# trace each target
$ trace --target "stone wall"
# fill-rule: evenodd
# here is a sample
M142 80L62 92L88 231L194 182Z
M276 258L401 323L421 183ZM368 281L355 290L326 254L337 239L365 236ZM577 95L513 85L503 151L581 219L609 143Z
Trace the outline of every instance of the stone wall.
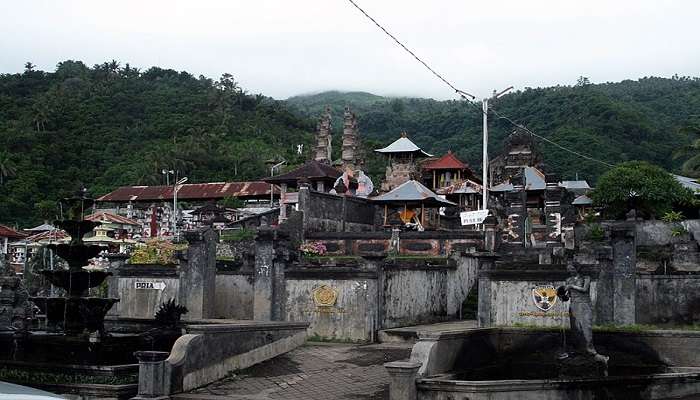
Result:
M377 207L371 201L362 198L324 193L311 190L303 186L299 191L299 210L303 212L304 218L304 232L366 232L375 230L375 214Z
M637 289L636 323L641 324L664 325L690 325L700 323L700 275L638 275L636 283Z

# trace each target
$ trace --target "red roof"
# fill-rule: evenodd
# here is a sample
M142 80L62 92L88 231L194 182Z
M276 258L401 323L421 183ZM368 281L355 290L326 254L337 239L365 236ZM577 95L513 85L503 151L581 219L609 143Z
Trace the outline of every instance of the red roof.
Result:
M13 239L20 239L26 237L27 235L21 233L9 227L4 225L0 225L0 237L5 237Z
M259 181L253 182L223 182L213 183L183 184L178 191L178 199L185 200L216 200L228 197L253 198L265 198L270 196L270 184ZM97 199L98 202L117 202L171 200L173 197L173 186L128 186L126 187L121 187L112 192ZM275 187L274 193L279 195L279 189Z
M459 170L468 169L468 165L459 160L450 150L448 153L441 157L437 159L427 161L422 164L422 168L426 170L451 169Z
M98 212L87 216L83 218L86 220L95 221L99 222L104 221L117 224L126 225L131 225L138 226L139 223L131 219L125 217L110 213L106 212Z

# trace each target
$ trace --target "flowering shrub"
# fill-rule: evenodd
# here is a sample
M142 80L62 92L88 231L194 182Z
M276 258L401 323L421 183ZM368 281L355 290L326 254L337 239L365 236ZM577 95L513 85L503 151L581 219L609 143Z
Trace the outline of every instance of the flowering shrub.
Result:
M301 245L300 250L304 256L320 255L324 255L327 251L326 247L323 243L319 242L309 242Z
M147 241L145 245L139 247L133 251L129 260L130 264L175 264L177 260L175 258L175 250L183 250L187 248L187 244L175 244L166 240L158 238L154 238Z

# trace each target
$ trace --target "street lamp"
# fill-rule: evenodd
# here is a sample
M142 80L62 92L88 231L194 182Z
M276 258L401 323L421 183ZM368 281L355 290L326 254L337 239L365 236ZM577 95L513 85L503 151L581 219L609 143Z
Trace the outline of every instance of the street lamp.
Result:
M173 236L176 237L177 233L177 194L179 190L180 190L182 186L188 179L187 177L183 177L183 178L179 180L174 184L173 199L173 213L172 217L173 231Z
M169 186L169 176L175 174L175 171L171 170L162 169L161 173L166 176L166 186Z

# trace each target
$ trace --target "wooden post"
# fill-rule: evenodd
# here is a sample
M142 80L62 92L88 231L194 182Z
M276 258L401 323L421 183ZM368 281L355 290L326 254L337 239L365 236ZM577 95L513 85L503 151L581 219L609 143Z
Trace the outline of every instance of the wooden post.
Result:
M421 203L421 224L425 229L425 210L424 203Z
M279 223L282 223L287 218L286 211L285 197L286 197L287 183L283 183L279 186L281 186L280 201L280 206Z
M436 185L436 172L437 171L433 170L433 188L434 190L437 186Z
M387 223L387 212L388 206L389 205L385 204L384 211L384 224L386 227Z

